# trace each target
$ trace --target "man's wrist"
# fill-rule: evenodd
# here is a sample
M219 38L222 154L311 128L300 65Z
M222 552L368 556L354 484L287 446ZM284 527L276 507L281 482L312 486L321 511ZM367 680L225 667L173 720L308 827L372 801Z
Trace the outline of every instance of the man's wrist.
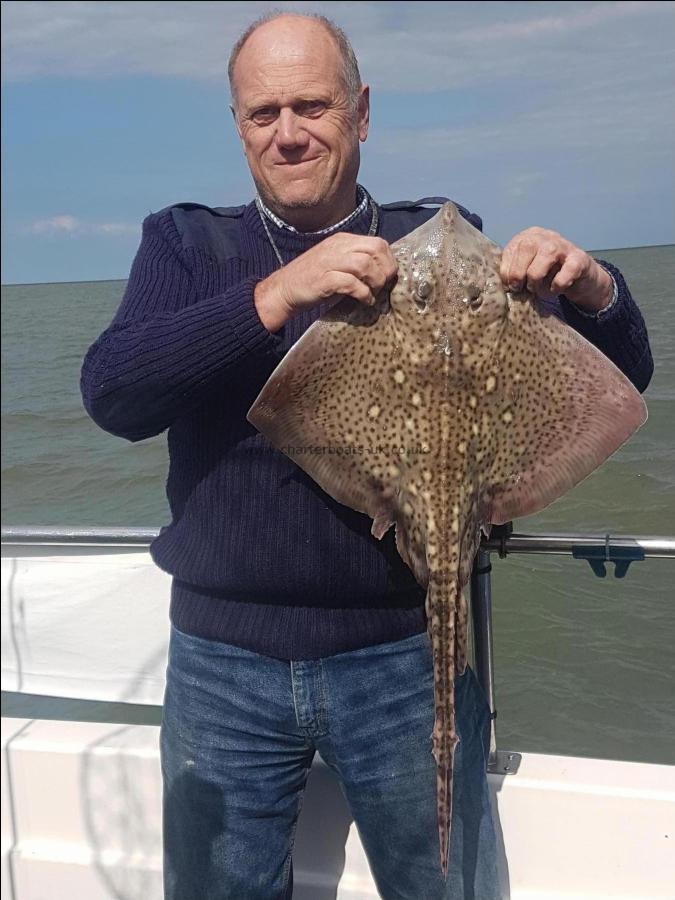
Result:
M618 297L618 287L615 277L602 264L596 261L599 270L603 273L601 277L602 285L594 295L592 300L582 303L578 300L572 300L566 296L569 303L584 317L597 320L609 312L616 304Z
M258 283L254 289L254 304L259 317L262 323L267 330L273 333L279 330L291 317L291 312L284 301L278 285L277 273L273 273Z

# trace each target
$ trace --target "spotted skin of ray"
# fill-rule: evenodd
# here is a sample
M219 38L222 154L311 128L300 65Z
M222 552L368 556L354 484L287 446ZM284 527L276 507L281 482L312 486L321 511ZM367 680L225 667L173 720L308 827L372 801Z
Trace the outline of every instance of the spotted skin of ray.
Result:
M611 362L528 293L506 294L499 277L500 249L465 220L449 202L423 225L391 246L398 263L398 281L389 295L368 308L346 297L306 331L275 370L249 412L248 419L278 448L295 448L292 457L331 497L373 518L372 534L379 539L395 524L397 550L427 591L425 609L433 660L434 720L429 745L437 769L437 814L441 871L447 876L451 834L453 762L457 742L454 681L467 667L468 608L464 593L481 534L493 525L538 511L568 491L610 456L646 420L646 409L638 392Z

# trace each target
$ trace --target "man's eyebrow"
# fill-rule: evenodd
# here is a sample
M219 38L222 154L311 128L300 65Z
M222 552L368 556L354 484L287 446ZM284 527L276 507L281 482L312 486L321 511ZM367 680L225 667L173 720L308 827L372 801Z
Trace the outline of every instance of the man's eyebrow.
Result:
M254 98L248 102L241 104L243 112L249 114L263 108L278 108L283 105L288 105L293 106L310 102L330 103L331 99L327 92L319 91L307 91L307 92L282 102L277 98L272 99L267 97Z
M260 98L241 105L244 111L249 112L268 107L276 107L279 105L277 101L265 98Z

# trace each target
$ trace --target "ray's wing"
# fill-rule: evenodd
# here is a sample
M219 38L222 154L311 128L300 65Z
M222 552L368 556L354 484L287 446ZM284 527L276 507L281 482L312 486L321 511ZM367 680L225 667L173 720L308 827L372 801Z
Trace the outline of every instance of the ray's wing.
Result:
M374 518L373 533L380 538L395 519L397 471L395 454L389 450L399 441L404 411L379 373L386 369L395 351L396 337L390 316L380 308L368 308L346 297L306 331L277 367L249 411L247 419L277 447L283 451L337 501Z
M573 329L528 299L509 299L509 317L495 351L485 371L486 385L494 389L483 396L484 408L494 434L493 463L490 475L491 487L490 523L500 524L541 510L581 481L618 449L647 419L646 406L638 391L610 360Z

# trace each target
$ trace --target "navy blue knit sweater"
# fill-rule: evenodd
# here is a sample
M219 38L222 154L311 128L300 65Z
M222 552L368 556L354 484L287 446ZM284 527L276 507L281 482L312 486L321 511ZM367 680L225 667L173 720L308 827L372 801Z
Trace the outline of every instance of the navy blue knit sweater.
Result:
M287 457L274 449L246 420L246 412L281 357L321 312L320 308L303 312L273 335L261 323L252 300L255 285L279 266L254 204L239 208L235 216L195 204L179 204L147 216L122 302L111 323L86 352L81 371L81 391L86 411L102 429L133 442L167 431L170 463L166 488L172 519L150 546L154 563L173 575L170 618L181 631L226 642L282 659L310 659L409 636L425 630L424 594L395 550L393 529L379 542L370 535L370 519L333 501ZM559 303L563 317L614 361L642 391L651 378L652 362L644 322L619 271L605 262L620 288L615 307L598 321L581 316L564 297ZM437 212L433 207L382 208L379 233L391 243ZM322 238L293 232L268 224L285 262L314 245ZM366 234L372 221L369 209L349 224L348 232Z

